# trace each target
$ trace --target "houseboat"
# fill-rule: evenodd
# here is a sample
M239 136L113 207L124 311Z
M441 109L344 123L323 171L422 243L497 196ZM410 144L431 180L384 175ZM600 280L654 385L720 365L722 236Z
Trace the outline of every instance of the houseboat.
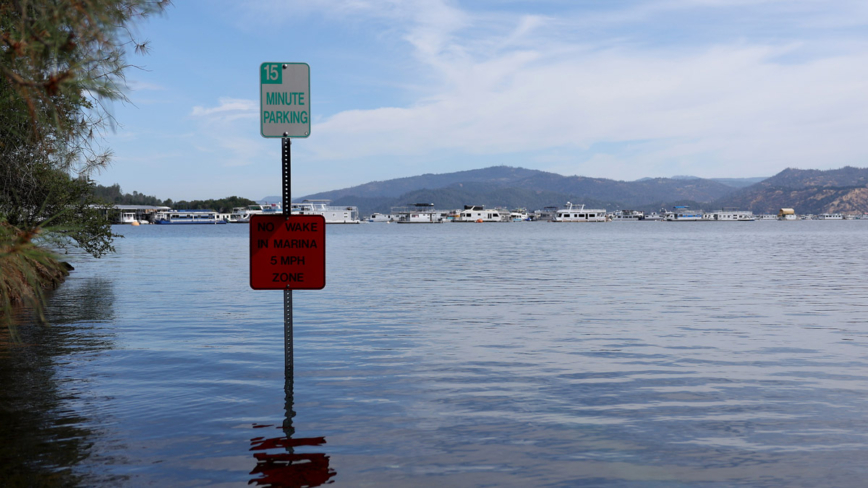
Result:
M558 208L559 207L553 206L548 206L543 209L534 211L530 216L530 221L551 221L556 213Z
M790 221L794 221L798 219L797 215L795 213L794 209L790 208L780 208L778 215L778 220Z
M260 205L260 204L249 205L245 207L235 207L227 219L229 223L249 223L252 216L261 214L272 215L278 214L282 212L282 206L278 203Z
M664 220L668 222L680 221L703 221L702 211L695 211L690 209L689 206L675 206L672 211L666 213Z
M510 212L510 216L511 220L515 222L526 221L530 220L527 210L523 208L519 209L515 209Z
M607 222L606 209L585 209L584 205L577 205L567 202L566 206L557 210L551 221L554 222Z
M741 222L748 221L755 221L756 219L752 212L752 211L729 209L725 208L720 210L702 214L702 220L709 221L730 221L734 222L737 221Z
M385 222L387 223L395 221L397 217L391 214L386 214L374 213L366 220L369 222Z
M610 214L610 219L611 218L613 222L626 221L637 221L644 220L645 215L643 211L627 210L619 210Z
M227 224L226 220L219 218L217 212L210 210L173 210L161 215L159 219L154 222L156 224L166 225L197 224Z
M392 214L397 216L396 222L400 224L421 224L444 223L444 218L442 212L434 209L434 203L416 203L401 207L392 208Z
M329 206L330 200L304 200L299 203L291 203L291 215L323 215L327 224L360 224L358 208L354 206Z
M485 209L484 205L465 205L463 210L459 213L459 217L453 222L510 222L510 213L508 210L496 208L494 209Z
M843 220L843 215L838 213L824 213L817 216L818 220Z

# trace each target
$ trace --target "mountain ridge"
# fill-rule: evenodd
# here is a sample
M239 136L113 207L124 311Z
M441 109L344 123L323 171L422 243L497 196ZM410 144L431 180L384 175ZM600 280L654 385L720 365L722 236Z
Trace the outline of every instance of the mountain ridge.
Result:
M798 213L855 212L868 212L868 169L848 166L832 170L821 170L788 168L769 178L724 178L708 179L685 176L670 178L644 178L628 181L578 176L565 176L550 172L505 166L494 166L476 170L439 174L429 174L373 182L342 189L312 194L295 200L319 198L332 200L334 205L359 207L362 216L373 212L388 213L392 207L421 202L432 203L443 209L461 208L464 204L483 204L489 206L524 207L532 210L571 201L613 209L655 210L678 203L697 208L735 207L760 213L775 213L781 207L795 207ZM280 197L267 197L271 202Z

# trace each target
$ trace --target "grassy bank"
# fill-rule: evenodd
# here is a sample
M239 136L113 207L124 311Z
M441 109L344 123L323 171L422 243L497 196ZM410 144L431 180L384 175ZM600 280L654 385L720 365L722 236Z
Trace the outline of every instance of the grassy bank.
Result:
M61 284L72 268L66 263L62 262L50 251L34 244L34 240L40 235L40 228L21 230L4 222L0 222L0 321L14 333L13 307L24 305L32 308L39 320L43 320L44 294L45 290L52 289Z

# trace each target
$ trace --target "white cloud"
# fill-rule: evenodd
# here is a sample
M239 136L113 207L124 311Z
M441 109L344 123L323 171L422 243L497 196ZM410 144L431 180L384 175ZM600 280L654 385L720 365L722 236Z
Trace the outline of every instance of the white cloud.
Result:
M258 116L258 106L257 101L224 97L219 99L219 104L213 107L194 106L190 114L199 127L196 147L199 152L208 154L219 165L223 167L234 167L252 165L263 153L263 147L260 140L251 135L250 127L255 127Z
M194 106L192 110L191 115L195 117L205 117L219 115L219 118L225 120L233 120L240 117L252 117L256 119L258 107L256 101L247 99L223 98L219 98L219 105L215 107L207 108L200 106Z
M272 2L261 5L277 23L287 15L313 10L344 22L382 22L408 46L434 82L415 103L364 110L348 108L315 124L302 150L314 159L345 164L363 158L405 157L416 158L445 153L452 155L543 154L557 148L559 160L573 153L576 171L595 176L619 177L683 173L717 176L774 173L785 167L834 167L866 161L868 151L861 141L868 119L868 52L864 44L832 35L818 40L791 29L777 40L750 41L766 35L762 28L739 37L695 45L655 45L638 33L627 36L612 26L635 25L675 13L703 11L713 26L727 27L712 16L729 14L761 17L764 12L788 13L785 27L811 25L824 28L836 22L849 26L866 24L866 10L859 2L843 1L834 9L819 0L739 0L737 5L719 0L675 0L667 2L636 2L629 8L551 16L506 12L469 12L448 1L330 1L316 3ZM218 108L194 108L193 115L256 114L252 101L222 99ZM824 42L823 52L799 56L809 46ZM605 30L597 38L585 32L594 28ZM547 169L570 167L554 160ZM781 62L788 56L798 61ZM602 144L611 149L593 149Z

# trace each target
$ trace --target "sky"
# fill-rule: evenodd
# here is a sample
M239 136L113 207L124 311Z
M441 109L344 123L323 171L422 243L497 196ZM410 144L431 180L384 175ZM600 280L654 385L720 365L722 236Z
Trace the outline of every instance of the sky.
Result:
M239 196L256 199L281 193L280 141L259 135L259 67L262 62L306 62L311 68L310 110L312 117L311 137L292 140L292 197L393 178L509 165L573 175L629 180L666 176L737 177L770 176L786 168L827 169L868 164L868 2L845 0L537 0L533 1L353 0L178 0L165 14L136 25L136 35L151 42L148 55L129 55L127 102L111 106L119 125L105 137L114 154L112 165L94 178L98 183L174 200Z

